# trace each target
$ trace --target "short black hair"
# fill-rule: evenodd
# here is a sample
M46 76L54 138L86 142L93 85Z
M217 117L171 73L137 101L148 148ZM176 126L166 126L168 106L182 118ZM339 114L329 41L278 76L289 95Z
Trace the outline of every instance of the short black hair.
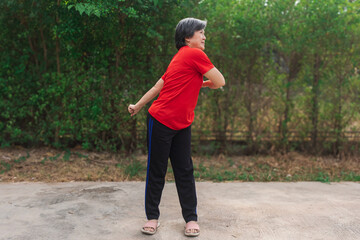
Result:
M186 18L184 19L183 19L177 24L175 34L175 44L178 51L181 47L186 46L185 39L186 38L190 38L194 35L195 31L204 30L208 22L194 18Z

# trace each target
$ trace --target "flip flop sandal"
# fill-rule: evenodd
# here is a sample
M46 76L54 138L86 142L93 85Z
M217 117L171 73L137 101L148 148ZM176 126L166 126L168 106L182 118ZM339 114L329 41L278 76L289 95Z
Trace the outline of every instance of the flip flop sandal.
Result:
M148 235L154 235L157 231L158 227L159 229L160 223L158 221L154 220L150 220L142 227L141 232ZM146 229L144 228L149 228L153 230Z
M185 229L185 236L190 237L195 237L199 236L200 232L200 229L198 223L194 221L191 221L187 223ZM193 230L198 230L194 232Z

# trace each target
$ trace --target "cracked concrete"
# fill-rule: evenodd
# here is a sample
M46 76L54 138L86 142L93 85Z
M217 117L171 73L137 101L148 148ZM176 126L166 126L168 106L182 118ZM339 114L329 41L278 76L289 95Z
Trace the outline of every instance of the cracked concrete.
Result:
M104 240L118 239L122 240L153 239L188 239L183 235L184 225L174 183L166 183L160 207L161 213L160 219L161 225L157 234L153 236L148 236L141 234L140 229L145 221L144 206L144 182L73 182L52 184L42 183L0 183L0 240L57 240L68 239L81 240L85 239ZM199 223L202 232L197 239L308 239L360 239L360 183L346 182L326 184L314 182L280 183L243 183L237 182L225 183L197 182Z

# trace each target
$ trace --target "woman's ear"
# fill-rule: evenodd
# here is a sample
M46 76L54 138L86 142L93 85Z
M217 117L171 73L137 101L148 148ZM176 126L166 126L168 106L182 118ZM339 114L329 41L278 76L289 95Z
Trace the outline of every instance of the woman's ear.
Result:
M185 38L185 44L188 45L189 45L189 38Z

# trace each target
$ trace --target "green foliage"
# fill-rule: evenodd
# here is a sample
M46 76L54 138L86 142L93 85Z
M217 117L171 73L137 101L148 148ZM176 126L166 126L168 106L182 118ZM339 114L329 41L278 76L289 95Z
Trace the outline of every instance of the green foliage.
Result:
M281 1L249 0L208 0L204 1L188 0L184 1L172 0L96 0L38 1L10 0L0 2L0 66L0 147L17 145L30 146L46 145L66 149L79 145L88 150L132 151L145 148L145 131L146 108L132 119L127 112L128 104L136 102L162 75L176 50L173 43L174 28L180 19L191 16L208 20L206 53L227 79L224 91L204 89L200 93L194 126L199 136L194 150L205 150L206 146L198 147L202 139L213 138L217 141L209 145L206 151L210 154L237 150L243 153L255 153L263 151L265 142L271 147L285 151L300 149L314 153L329 152L340 155L350 150L358 153L358 148L348 147L352 140L346 138L346 131L359 131L359 109L360 28L359 1L335 0L285 0ZM241 146L231 146L227 141L239 139L245 143ZM232 176L226 172L228 178L254 178L254 174Z
M43 144L56 147L69 147L81 144L85 149L130 150L136 148L136 120L131 120L127 113L127 105L132 102L154 82L153 74L158 75L165 70L165 64L160 64L162 68L155 69L149 56L151 49L161 41L162 32L171 32L161 24L156 24L169 16L170 12L161 16L157 14L159 6L172 5L176 7L175 1L158 2L128 1L61 1L61 4L40 2L27 2L18 0L0 4L1 10L0 23L6 30L1 33L0 48L3 53L0 58L1 69L0 74L0 92L2 101L0 101L0 142L2 147L18 144L28 146Z
M71 156L71 152L68 150L66 150L64 154L63 159L65 161L69 161Z
M328 174L327 173L319 172L317 178L316 176L316 181L320 181L321 182L326 183L330 182L330 178Z
M11 170L12 166L11 164L3 161L0 162L0 168L1 166L0 170L0 174L2 174L6 172Z
M131 178L139 175L146 169L145 166L143 166L141 162L137 160L133 160L130 164L126 166L125 170L125 174L127 175Z

